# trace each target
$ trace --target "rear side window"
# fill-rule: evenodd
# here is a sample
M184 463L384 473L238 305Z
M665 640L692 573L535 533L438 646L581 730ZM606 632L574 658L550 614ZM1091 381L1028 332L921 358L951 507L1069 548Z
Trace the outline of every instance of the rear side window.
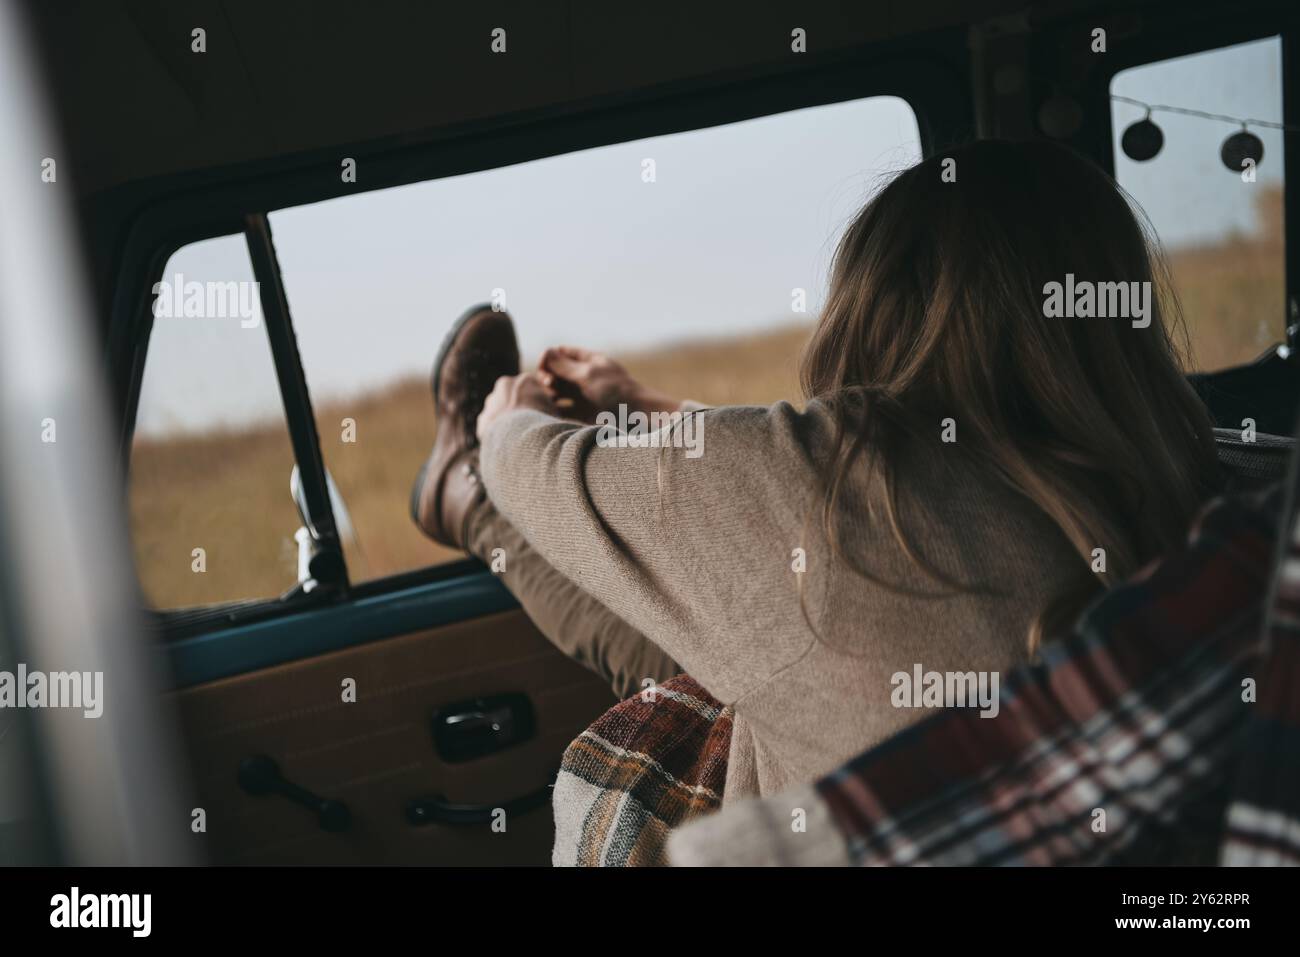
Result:
M148 605L162 609L275 597L294 586L296 579L295 529L301 524L288 487L294 462L258 295L244 238L238 235L197 243L179 250L168 263L159 286L140 395L128 483L130 524L138 574Z
M1228 169L1222 156L1225 140L1243 130L1241 122L1156 109L1149 116L1164 138L1156 156L1142 162L1128 156L1121 142L1125 131L1148 117L1147 106L1169 106L1244 120L1282 121L1281 41L1276 37L1135 67L1118 73L1111 83L1116 179L1141 205L1166 250L1174 284L1184 310L1195 369L1210 371L1250 362L1284 339L1286 326L1283 213L1283 136L1281 131L1252 123L1246 128L1264 147L1259 163Z

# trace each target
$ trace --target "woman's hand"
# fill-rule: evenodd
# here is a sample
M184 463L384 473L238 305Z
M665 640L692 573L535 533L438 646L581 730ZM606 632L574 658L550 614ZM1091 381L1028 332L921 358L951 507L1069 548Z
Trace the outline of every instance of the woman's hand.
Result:
M657 412L673 412L680 407L681 401L639 384L619 363L605 355L576 347L561 346L547 349L540 359L538 373L540 381L558 407L563 409L566 416L591 424L601 411L615 411L619 405L626 405L630 411Z
M529 372L511 376L503 376L497 379L478 416L476 424L476 434L481 442L493 423L507 412L523 408L533 409L558 417L562 414L550 394L541 382L540 373Z

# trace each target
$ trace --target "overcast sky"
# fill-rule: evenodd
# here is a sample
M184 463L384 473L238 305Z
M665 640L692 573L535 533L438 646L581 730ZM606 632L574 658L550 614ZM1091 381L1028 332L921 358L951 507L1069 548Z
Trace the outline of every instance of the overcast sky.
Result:
M444 329L462 309L503 289L527 357L559 341L619 351L701 336L733 335L814 317L823 299L830 254L845 224L888 174L919 159L918 133L910 108L898 99L882 97L613 146L417 185L351 196L270 215L310 388L319 400L351 396L411 374L424 376ZM243 329L237 320L172 320L158 321L149 349L138 430L150 434L241 424L281 413L263 327ZM1118 157L1117 176L1144 206L1167 246L1213 241L1228 231L1253 228L1249 188L1221 166L1217 152L1231 125L1158 113L1166 138L1163 153L1146 165ZM1281 119L1280 47L1275 40L1130 71L1116 78L1113 92L1155 102L1263 119ZM175 254L166 273L200 281L252 280L242 236L198 243ZM1281 134L1258 130L1266 145L1259 181L1276 181L1281 171ZM1115 105L1117 131L1143 114L1139 108ZM807 316L791 311L791 289L808 290ZM655 182L642 180L646 159L655 161Z

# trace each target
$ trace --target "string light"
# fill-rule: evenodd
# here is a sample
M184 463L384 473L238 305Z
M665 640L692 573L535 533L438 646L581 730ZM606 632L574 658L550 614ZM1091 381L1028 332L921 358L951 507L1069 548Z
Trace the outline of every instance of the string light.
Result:
M1126 155L1137 161L1147 161L1155 157L1163 146L1164 139L1162 130L1150 119L1149 112L1146 118L1130 125L1124 132L1121 139L1121 146Z
M1163 146L1163 133L1151 119L1152 112L1166 112L1241 125L1241 129L1227 137L1221 147L1220 156L1222 163L1231 171L1238 173L1247 165L1257 166L1262 160L1264 151L1263 144L1259 137L1248 130L1250 126L1294 132L1300 132L1300 126L1256 119L1236 117L1188 108L1149 103L1125 96L1112 95L1111 100L1141 107L1147 112L1144 118L1128 126L1121 138L1121 147L1128 157L1143 163L1155 157Z

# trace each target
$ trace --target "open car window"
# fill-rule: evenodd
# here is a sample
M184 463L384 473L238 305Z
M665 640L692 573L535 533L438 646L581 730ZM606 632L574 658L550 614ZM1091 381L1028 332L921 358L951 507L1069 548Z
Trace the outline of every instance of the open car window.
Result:
M896 97L874 97L583 151L491 170L272 212L270 218L327 467L341 492L355 535L344 544L351 581L367 581L463 556L425 540L410 521L407 505L412 481L435 434L428 369L446 328L467 306L488 301L509 311L516 321L526 368L550 345L578 345L611 353L639 377L677 395L715 404L767 403L797 397L797 357L818 313L835 242L849 219L888 174L913 164L921 155L917 123L909 105ZM351 171L364 184L365 163Z

